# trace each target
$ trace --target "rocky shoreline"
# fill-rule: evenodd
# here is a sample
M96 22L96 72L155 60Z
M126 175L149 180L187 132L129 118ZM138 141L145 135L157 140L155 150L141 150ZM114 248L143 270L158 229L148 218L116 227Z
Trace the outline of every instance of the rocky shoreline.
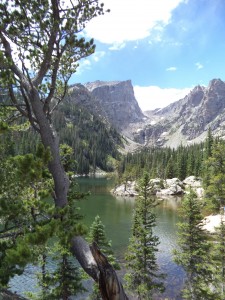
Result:
M181 196L189 192L190 188L194 189L198 197L202 198L204 194L204 190L202 186L202 180L194 176L191 176L182 181L177 178L163 180L159 178L153 179L150 180L152 188L152 194L156 196L160 199L170 196ZM137 182L133 181L128 181L116 187L111 191L115 196L126 197L134 197L138 196ZM225 222L225 210L220 214L207 216L202 220L203 228L210 233L213 234L216 232L216 228L220 227L221 221Z
M188 192L190 188L194 189L199 198L203 197L204 191L202 187L202 181L201 179L194 176L190 176L185 179L186 180L181 181L177 178L169 179L162 179L158 178L152 179L150 181L151 186L152 194L158 196L156 197L172 196L176 196L183 195ZM136 181L128 181L116 187L111 191L115 196L129 197L133 197L138 196L138 192L137 183Z

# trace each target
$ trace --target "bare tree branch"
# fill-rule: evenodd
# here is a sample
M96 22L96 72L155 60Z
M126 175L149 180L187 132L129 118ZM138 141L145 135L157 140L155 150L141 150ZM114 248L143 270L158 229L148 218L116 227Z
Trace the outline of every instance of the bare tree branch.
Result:
M103 255L95 242L90 246L82 237L78 236L73 238L71 242L72 246L71 250L73 254L77 259L86 273L94 279L99 285L99 289L103 300L129 300L125 293L122 285L118 278L116 273L112 266L109 263L106 257Z

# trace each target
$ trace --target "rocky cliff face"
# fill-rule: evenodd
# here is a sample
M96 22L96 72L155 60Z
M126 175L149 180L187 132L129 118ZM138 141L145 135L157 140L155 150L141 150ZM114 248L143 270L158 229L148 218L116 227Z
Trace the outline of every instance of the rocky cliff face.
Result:
M139 107L134 95L133 88L130 80L126 81L105 82L99 81L82 85L75 85L70 88L70 99L86 107L104 118L124 135L140 145L163 146L177 147L181 142L183 145L202 141L207 135L208 128L211 128L213 134L225 137L225 82L219 79L212 79L207 87L197 86L184 98L171 104L165 108L143 113Z
M116 128L120 131L128 127L130 123L135 123L143 121L144 115L139 107L134 95L133 87L130 80L126 81L119 81L109 82L97 81L83 85L79 84L71 87L69 92L71 101L84 105L87 108L102 116Z
M143 120L144 116L135 98L134 94L133 87L130 80L123 81L107 82L97 81L92 83L88 83L84 86L91 92L94 98L99 100L100 105L104 108L109 122L114 124L117 129L123 129L127 127L130 123L134 123L139 122Z
M158 145L177 147L180 143L185 144L202 141L206 137L208 129L211 128L214 135L225 136L225 82L219 79L212 79L207 87L197 86L184 98L171 104L164 109L158 110L151 114L149 114L152 124L155 119L155 125L148 124L144 125L143 129L147 135L146 140L148 145L154 139ZM147 134L150 132L149 127L151 128L151 134Z

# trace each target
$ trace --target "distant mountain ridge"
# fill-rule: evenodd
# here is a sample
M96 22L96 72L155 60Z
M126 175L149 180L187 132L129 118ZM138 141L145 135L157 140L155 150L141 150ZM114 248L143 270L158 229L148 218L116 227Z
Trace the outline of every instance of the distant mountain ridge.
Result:
M135 98L132 84L130 80L124 81L114 81L110 82L100 81L91 82L84 85L78 84L71 86L69 93L70 101L83 105L91 111L99 115L117 129L122 134L140 145L163 146L170 146L175 148L181 143L184 145L192 143L197 143L205 139L208 129L211 128L213 134L225 137L225 82L220 79L214 79L209 82L209 87L197 86L185 97L173 103L162 109L146 112L142 112Z
M177 147L180 143L184 144L197 143L205 139L208 129L211 128L213 134L223 137L225 136L225 82L219 79L214 79L209 82L208 87L197 86L184 98L175 102L164 108L155 112L152 117L157 121L156 126L160 127L163 132L157 136L159 144L166 146L170 146ZM148 140L152 138L149 135Z

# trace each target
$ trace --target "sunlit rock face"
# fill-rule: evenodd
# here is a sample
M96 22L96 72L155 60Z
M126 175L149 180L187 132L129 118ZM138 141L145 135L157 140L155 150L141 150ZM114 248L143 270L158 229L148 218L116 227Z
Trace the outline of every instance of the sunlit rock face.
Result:
M209 87L197 86L186 96L162 109L157 109L153 111L142 112L135 98L132 84L130 80L124 81L114 81L110 82L100 81L91 82L84 85L78 84L71 86L69 92L69 100L82 105L108 122L121 133L132 141L141 146L155 146L159 147L168 146L175 148L181 144L186 145L203 141L206 138L209 127L214 135L218 135L223 138L225 135L225 82L219 79L214 79L209 82ZM146 101L151 101L151 99L146 99Z
M168 146L175 148L181 144L186 145L203 141L206 138L209 127L215 137L217 135L224 139L225 136L225 82L219 79L214 79L209 82L209 87L197 86L187 95L184 98L177 101L162 109L146 113L149 117L149 122L143 126L139 137L136 133L135 139L139 140L143 140L143 135L145 138L145 145Z
M109 82L97 81L90 83L85 84L85 86L91 93L94 98L97 99L104 110L110 123L114 124L115 128L121 129L125 128L131 123L141 122L144 116L135 98L134 94L133 87L130 80L125 81L117 81Z
M140 108L134 95L133 87L130 80L125 81L120 81L106 82L100 81L90 82L83 85L79 84L76 84L70 87L69 92L69 100L85 107L89 110L99 115L108 121L112 125L120 132L129 127L130 124L135 123L142 122L145 117Z

